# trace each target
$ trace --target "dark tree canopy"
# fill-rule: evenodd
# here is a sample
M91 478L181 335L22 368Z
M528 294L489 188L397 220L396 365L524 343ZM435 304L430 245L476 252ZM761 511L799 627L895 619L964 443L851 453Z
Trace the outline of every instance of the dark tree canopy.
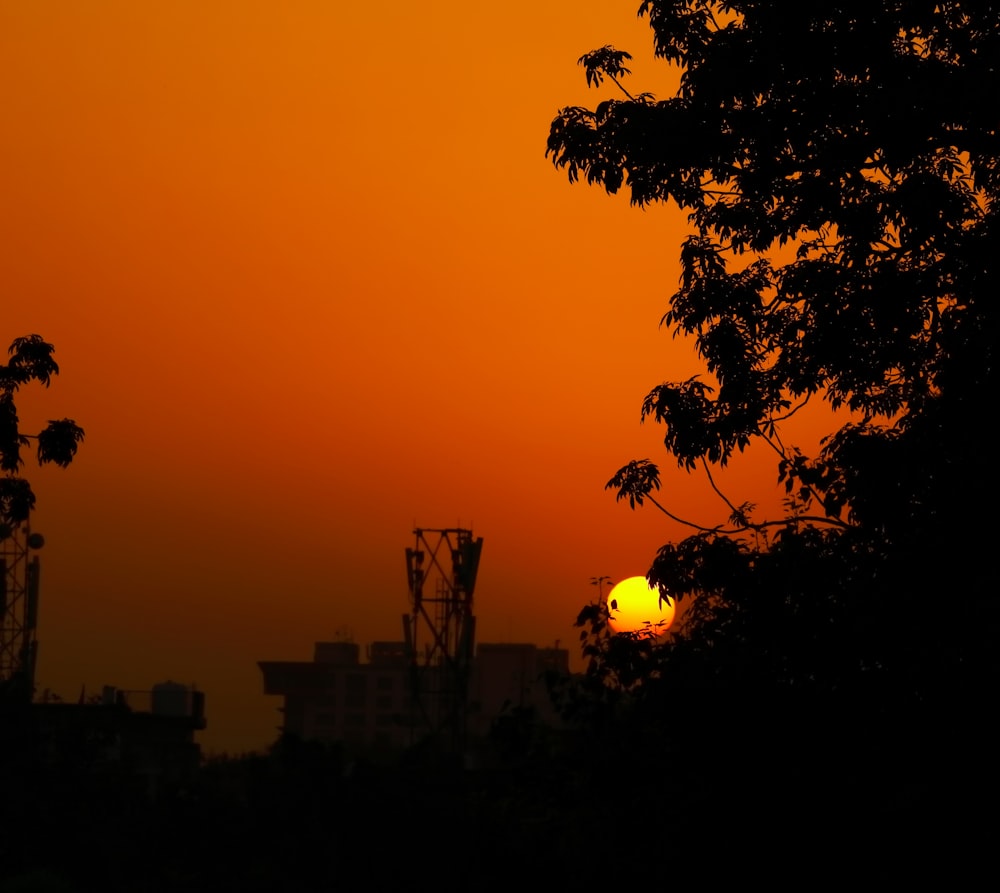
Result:
M63 467L69 465L84 437L84 431L72 419L50 420L45 428L36 435L28 435L21 432L15 397L21 386L37 381L47 387L60 369L53 358L54 347L36 334L15 339L8 351L10 358L7 364L0 364L0 472L0 530L21 524L26 521L35 503L35 497L29 482L19 475L24 462L20 451L36 441L38 464L54 463Z
M830 685L887 668L910 679L917 664L925 676L984 664L987 643L998 634L993 533L987 522L997 497L989 416L997 395L997 283L1000 279L1000 116L1000 4L987 2L718 2L645 0L638 11L651 25L656 56L680 70L680 89L665 99L628 90L629 54L607 46L581 57L588 84L612 92L594 108L564 107L551 124L547 154L571 179L629 192L634 205L671 201L689 213L691 232L680 247L681 280L663 316L664 327L694 339L708 375L656 385L642 403L641 415L663 425L666 449L682 469L711 469L758 440L771 444L788 498L786 518L755 520L752 506L728 502L729 522L660 549L649 573L665 594L692 601L691 648L728 648L789 684L829 677ZM781 423L812 398L851 411L851 421L828 435L818 456L806 456L780 438ZM640 459L622 468L607 485L631 504L659 503L660 473L656 464Z

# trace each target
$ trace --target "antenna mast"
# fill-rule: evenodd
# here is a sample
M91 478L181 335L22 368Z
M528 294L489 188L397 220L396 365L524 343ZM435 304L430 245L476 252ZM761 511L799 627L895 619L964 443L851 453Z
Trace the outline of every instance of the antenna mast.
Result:
M415 545L405 550L411 611L403 616L404 635L411 668L411 687L417 722L428 735L438 738L455 752L460 752L465 746L468 684L474 650L475 630L473 596L483 540L473 538L472 531L464 528L414 529Z
M29 556L29 550L41 548L45 541L40 534L32 534L26 522L17 526L0 525L0 700L29 703L33 697L37 643L35 637L37 621L38 594L40 567L39 556Z

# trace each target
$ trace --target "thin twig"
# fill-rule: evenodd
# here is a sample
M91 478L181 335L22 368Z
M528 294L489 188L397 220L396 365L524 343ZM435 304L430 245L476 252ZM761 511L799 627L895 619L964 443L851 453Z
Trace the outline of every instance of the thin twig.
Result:
M636 97L631 94L618 80L616 76L610 72L606 72L608 76L623 93L630 100L634 102L637 101Z
M832 525L846 530L854 529L855 525L837 519L818 516L798 515L782 520L761 522L748 525L744 527L729 529L720 524L715 527L708 527L686 520L675 515L667 509L653 497L647 494L646 498L665 515L676 522L706 533L722 535L731 535L761 530L771 527L781 527L800 522L809 522Z
M716 484L710 470L707 462L704 457L701 458L702 464L707 477L712 488L716 493L725 503L734 514L735 516L739 514L738 510L722 492Z

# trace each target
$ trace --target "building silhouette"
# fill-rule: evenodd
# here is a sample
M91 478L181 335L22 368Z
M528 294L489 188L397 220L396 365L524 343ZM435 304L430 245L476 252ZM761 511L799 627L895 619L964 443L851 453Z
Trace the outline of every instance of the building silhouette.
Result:
M397 749L416 743L426 732L414 691L414 669L404 642L374 642L367 648L367 662L361 662L359 645L352 642L316 642L312 662L259 661L265 694L283 697L281 732L307 740L338 741L357 746ZM569 675L568 650L516 643L481 643L476 647L468 682L466 728L471 737L484 737L503 712L521 707L533 710L540 721L553 724L559 721L544 680L547 673Z
M126 777L134 780L136 787L154 799L164 785L176 785L192 778L201 763L201 751L194 734L206 727L204 694L195 688L168 680L143 691L123 690L106 685L100 695L88 699L82 691L78 703L65 702L46 693L38 703L0 703L0 751L9 760L39 767L51 774L70 768L76 773L94 777Z

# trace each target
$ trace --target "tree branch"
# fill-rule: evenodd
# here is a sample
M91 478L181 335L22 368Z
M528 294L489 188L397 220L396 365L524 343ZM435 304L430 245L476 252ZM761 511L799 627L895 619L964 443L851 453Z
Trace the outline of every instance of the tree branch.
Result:
M631 94L619 81L615 75L609 72L606 72L608 76L623 93L628 99L634 102L637 101L636 97Z
M800 522L806 522L826 524L844 529L853 529L857 526L834 518L805 515L797 515L781 520L760 522L737 528L727 528L722 525L708 527L680 518L668 510L653 497L647 493L646 497L654 506L673 521L705 533L724 535L731 535L762 530L773 527L781 527Z
M734 515L740 512L723 493L716 484L713 477L707 462L703 456L701 462L707 477L712 488L716 493L725 503Z

